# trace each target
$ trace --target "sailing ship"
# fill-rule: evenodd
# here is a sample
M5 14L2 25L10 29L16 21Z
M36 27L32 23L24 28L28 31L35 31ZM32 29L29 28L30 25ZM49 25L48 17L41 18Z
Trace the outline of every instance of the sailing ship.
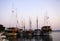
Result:
M45 18L44 21L44 25L41 29L41 35L50 35L50 34L52 31L51 26L48 25L48 23L49 15L48 17L46 12L46 16L43 18Z
M38 27L38 15L36 18L36 23L37 29L34 30L34 36L40 36L40 29Z
M50 29L51 26L43 26L41 29L41 35L49 35L52 31L51 27Z
M18 20L15 21L17 21L16 23L17 23L15 27L10 27L5 30L7 38L17 38L18 28L17 27L18 21ZM12 10L12 14L14 14L14 12L16 11ZM16 17L15 15L16 19L17 19L17 12L16 13Z
M29 16L29 21L30 29L27 31L26 32L27 38L32 38L33 36L33 30L31 28L31 20Z

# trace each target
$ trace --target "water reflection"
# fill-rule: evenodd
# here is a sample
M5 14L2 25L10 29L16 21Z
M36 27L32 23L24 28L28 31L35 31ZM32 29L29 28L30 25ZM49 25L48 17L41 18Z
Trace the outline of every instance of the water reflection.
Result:
M18 38L17 41L24 41L26 40L22 38Z
M40 41L41 39L41 37L40 36L36 36L34 37L35 41Z
M41 36L42 40L43 41L52 41L52 36L50 35L43 35L45 36Z
M45 35L43 36L38 36L25 38L19 38L13 39L15 38L10 38L7 40L12 41L53 41L52 38L52 36L50 35Z

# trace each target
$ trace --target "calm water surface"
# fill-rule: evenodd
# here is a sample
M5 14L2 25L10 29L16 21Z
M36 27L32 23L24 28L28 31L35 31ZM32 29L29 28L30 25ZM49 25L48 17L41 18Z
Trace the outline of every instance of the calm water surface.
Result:
M7 40L10 41L60 41L60 32L52 32L51 35L43 36L38 37L40 36L37 37L29 38L22 39L24 38L12 39Z
M52 36L53 41L60 41L60 32L54 32L51 34Z

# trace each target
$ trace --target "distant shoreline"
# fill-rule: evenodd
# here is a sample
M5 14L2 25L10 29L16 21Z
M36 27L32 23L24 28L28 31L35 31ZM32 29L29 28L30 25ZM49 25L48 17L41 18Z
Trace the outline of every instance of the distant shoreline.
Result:
M52 30L52 32L60 32L60 30Z

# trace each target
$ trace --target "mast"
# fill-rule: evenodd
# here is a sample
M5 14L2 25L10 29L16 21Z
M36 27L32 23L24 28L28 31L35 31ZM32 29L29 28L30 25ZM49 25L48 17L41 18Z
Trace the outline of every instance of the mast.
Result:
M25 32L25 20L23 19L23 15L22 17L22 28Z
M12 13L13 15L15 11L14 10L14 2L12 0Z
M49 17L47 13L47 10L44 17L44 25L47 26L48 26L48 21Z
M18 8L14 9L14 0L12 0L12 15L16 14L15 15L14 17L16 20L16 25L15 23L16 26L14 27L18 27L18 21L17 17L18 17L17 13L17 9ZM15 12L16 12L16 13L15 14Z
M25 19L23 22L23 27L25 32Z
M15 13L14 8L14 4L12 0L12 2L11 13L11 17L10 20L12 20L11 18L13 18L12 15L14 15L14 11ZM10 21L9 27L12 27L12 24L11 26L12 22L13 21Z
M17 16L18 18L17 11L17 7L16 9L16 27L18 27L18 21Z
M30 31L31 29L31 18L29 16L29 21Z
M23 28L23 20L22 21L22 30ZM22 18L23 19L23 15Z
M37 28L38 30L38 15L36 18Z

